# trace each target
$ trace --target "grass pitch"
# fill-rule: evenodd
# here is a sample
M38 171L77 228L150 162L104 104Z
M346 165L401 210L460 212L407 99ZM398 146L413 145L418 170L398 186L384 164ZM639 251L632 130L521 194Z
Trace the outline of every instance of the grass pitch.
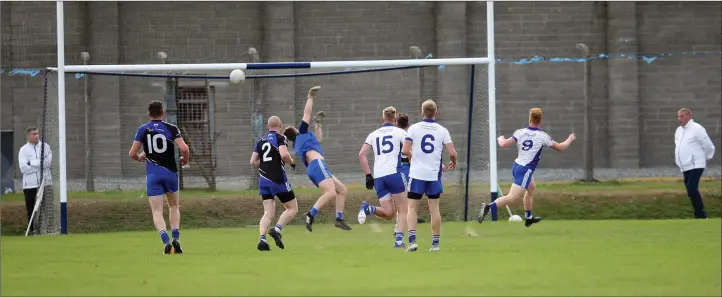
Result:
M385 224L373 229L374 218L365 225L353 224L354 230L345 232L328 225L317 225L312 234L299 225L284 229L285 251L273 247L271 252L256 251L258 234L256 228L182 230L181 240L186 254L162 256L159 236L154 232L133 232L83 235L2 238L2 295L52 295L56 296L89 295L199 296L224 295L366 295L513 295L517 296L564 295L683 295L688 296L721 295L722 264L721 223L719 219L702 220L546 221L526 229L522 223L492 222L482 224L446 223L442 226L441 252L428 253L431 239L428 223L418 226L420 250L414 254L392 249L392 225ZM468 236L468 229L475 231L478 236Z

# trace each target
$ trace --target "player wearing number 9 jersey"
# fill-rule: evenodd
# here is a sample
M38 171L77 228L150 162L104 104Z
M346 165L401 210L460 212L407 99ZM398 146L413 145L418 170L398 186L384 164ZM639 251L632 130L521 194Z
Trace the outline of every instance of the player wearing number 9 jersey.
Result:
M412 125L409 129L405 138L402 153L410 158L410 179L408 189L408 210L407 221L409 232L409 246L407 251L415 251L419 248L416 243L416 230L417 216L420 200L423 195L427 196L431 218L432 232L432 247L429 251L439 251L441 220L439 208L439 199L444 190L441 183L442 159L443 148L447 148L450 158L449 170L454 170L456 166L456 153L448 130L434 121L437 114L437 107L435 101L427 100L422 105L422 111L423 121Z
M366 175L366 188L370 190L375 187L380 206L378 207L371 205L365 200L361 205L358 217L359 224L364 223L368 215L375 214L381 218L388 220L393 219L396 213L395 206L398 211L398 215L404 220L406 219L407 205L404 195L406 184L398 169L400 160L401 145L405 136L405 131L395 126L396 112L395 107L388 107L383 110L381 119L383 126L369 134L359 153L359 158L361 166ZM394 248L404 248L403 238L404 222L395 233L395 241ZM373 176L368 165L367 154L370 149L374 155L374 163Z
M525 212L525 226L528 227L535 223L541 221L542 217L534 217L532 214L533 196L535 188L535 183L533 179L533 175L541 158L543 148L548 147L560 152L568 148L571 143L575 138L573 132L563 143L557 143L546 133L540 129L543 115L541 109L537 108L532 108L529 113L529 126L515 131L511 138L506 138L502 135L497 139L500 147L505 148L510 147L516 144L518 151L518 156L512 166L513 183L507 195L499 198L484 207L482 214L478 219L479 223L483 222L487 214L491 211L496 211L499 207L503 207L516 200L523 195L523 201Z
M171 249L176 253L182 253L183 251L179 242L180 233L179 228L180 222L178 169L176 164L175 149L177 144L182 156L180 160L183 166L189 161L189 149L182 137L178 127L162 120L165 115L161 101L152 101L148 107L148 115L151 121L140 126L136 133L134 142L129 154L132 159L146 163L146 191L151 207L154 224L164 244L164 254L171 254ZM166 231L166 223L163 217L163 194L167 197L169 208L169 215L172 231L172 243ZM137 154L142 145L144 153Z
M290 222L296 214L298 209L296 198L291 186L287 178L284 166L286 162L295 168L294 161L288 151L286 137L278 133L282 127L280 118L272 115L268 120L268 132L256 144L249 163L259 169L259 193L262 197L264 212L259 224L260 239L258 245L258 251L270 251L266 238L267 233L272 237L279 248L284 249L281 233L284 226ZM274 197L278 197L285 208L274 228L268 229L274 217L276 208Z

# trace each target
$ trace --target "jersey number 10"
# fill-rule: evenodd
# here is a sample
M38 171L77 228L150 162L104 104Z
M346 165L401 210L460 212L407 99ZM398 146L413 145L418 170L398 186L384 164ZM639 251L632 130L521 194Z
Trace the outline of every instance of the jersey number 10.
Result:
M164 134L154 134L156 135L147 134L147 145L149 153L150 154L159 153L164 153L167 149L167 140Z

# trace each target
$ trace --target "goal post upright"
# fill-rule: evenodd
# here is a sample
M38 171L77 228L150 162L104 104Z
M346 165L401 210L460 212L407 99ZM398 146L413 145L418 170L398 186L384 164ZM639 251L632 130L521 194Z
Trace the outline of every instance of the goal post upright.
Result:
M488 125L489 129L489 148L490 160L489 159L491 203L498 197L498 170L497 166L496 121L496 103L495 80L495 49L494 22L494 5L493 1L487 1L487 55L489 60L488 67L488 103L489 121ZM492 221L496 221L499 217L495 210L492 214Z
M67 185L66 146L66 137L65 82L65 61L64 57L65 53L64 48L65 44L64 37L64 5L63 0L57 0L56 5L56 21L57 31L56 35L57 41L57 60L58 106L59 143L58 147L59 155L59 174L60 178L59 182L60 198L60 230L61 234L67 234Z

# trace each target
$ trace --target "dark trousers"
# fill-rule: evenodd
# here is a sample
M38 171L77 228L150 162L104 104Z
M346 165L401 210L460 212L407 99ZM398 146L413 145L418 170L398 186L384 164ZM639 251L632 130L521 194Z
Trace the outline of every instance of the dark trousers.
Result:
M25 201L26 208L27 212L28 222L30 222L30 219L32 215L33 210L35 206L36 201L36 197L38 190L38 188L35 188L31 189L25 189L23 190ZM34 223L30 228L30 234L32 234L34 230Z
M699 182L703 173L704 169L698 168L699 169L694 169L683 172L684 178L684 183L694 211L695 218L707 218L704 208L704 206L701 195L699 191Z

